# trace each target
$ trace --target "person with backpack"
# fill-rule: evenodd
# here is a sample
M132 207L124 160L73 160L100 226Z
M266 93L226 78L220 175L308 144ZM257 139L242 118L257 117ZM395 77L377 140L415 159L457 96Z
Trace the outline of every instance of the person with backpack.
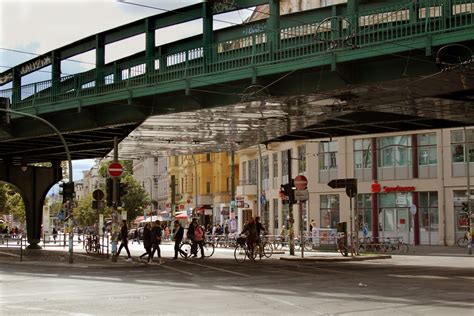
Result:
M151 257L150 255L149 260L150 263L153 259L153 257L156 250L157 252L157 257L161 259L161 252L160 247L162 235L162 229L159 220L156 220L151 230L151 235L150 233L152 245Z
M143 241L144 247L146 252L144 254L140 255L139 259L141 259L146 255L148 255L148 259L147 261L149 264L152 255L151 253L152 251L151 250L153 243L152 244L151 233L150 224L148 223L146 223L144 227L143 234Z
M204 229L199 225L197 221L194 222L194 237L193 244L195 244L194 249L195 247L195 252L193 255L193 257L197 257L197 247L199 246L201 253L201 257L199 258L203 259L204 257L204 251L203 247L204 239Z

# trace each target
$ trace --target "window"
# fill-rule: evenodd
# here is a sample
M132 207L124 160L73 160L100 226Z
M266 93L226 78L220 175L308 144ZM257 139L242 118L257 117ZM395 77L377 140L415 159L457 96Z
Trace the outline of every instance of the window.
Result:
M427 165L437 165L437 147L436 133L431 133L429 134L421 134L417 135L418 143L418 163L420 166Z
M258 174L257 165L257 160L256 159L248 161L249 165L248 176L248 180L249 180L248 184L257 184L257 172Z
M288 157L291 157L291 150L285 150L281 152L282 170L282 184L285 184L289 182L288 176L289 174L289 162Z
M301 174L305 172L306 172L306 145L302 145L298 147L298 173Z
M337 141L332 141L334 142L320 142L319 145L319 167L320 171L322 170L326 170L337 169L337 160L336 158L338 150Z
M241 182L245 185L247 184L247 162L245 161L243 162L242 163L242 178Z
M206 182L206 192L208 195L211 191L211 183L210 182Z
M321 228L336 228L337 223L340 221L339 198L339 195L336 194L332 195L320 195L320 218Z
M272 162L273 180L273 188L276 189L278 185L278 155L277 153L273 153L272 158Z
M357 169L371 168L372 166L372 156L371 143L371 139L356 139L358 140L354 140L354 168Z
M357 201L358 205L357 210L358 214L357 215L357 223L359 226L359 230L362 231L364 224L367 224L368 230L371 231L372 223L372 194L359 194L357 197Z
M269 156L267 155L262 157L262 180L264 189L268 189L269 187L268 181L269 179Z
M465 157L464 159L466 153L465 146L464 130L458 130L454 131L451 131L451 140L452 162L454 163L461 162L465 162ZM467 150L469 157L469 162L474 162L474 130L473 129L469 130L466 130L467 136Z
M274 229L278 229L279 228L278 219L278 199L273 199L273 213L274 225Z
M407 166L411 165L411 154L412 150L411 145L411 136L407 135L402 136L397 136L380 138L377 140L379 153L378 158L380 167L398 167Z
M211 161L211 155L212 154L208 153L206 155L206 161L209 162Z
M419 208L418 212L420 227L420 231L428 232L439 231L439 226L438 203L438 197L437 192L419 192Z

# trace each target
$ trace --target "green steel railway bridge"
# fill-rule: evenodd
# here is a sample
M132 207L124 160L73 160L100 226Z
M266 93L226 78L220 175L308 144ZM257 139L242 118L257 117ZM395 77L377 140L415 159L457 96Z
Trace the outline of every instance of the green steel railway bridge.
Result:
M295 139L308 139L387 132L472 125L474 121L474 0L350 0L346 3L281 15L279 0L209 0L197 4L152 16L96 34L43 54L0 73L0 95L1 107L40 117L54 125L61 133L69 147L72 159L103 157L112 150L114 137L122 141L120 156L129 158L139 155L175 154L222 150L236 150L256 144ZM8 118L0 111L0 180L15 185L23 197L27 211L28 242L34 248L39 241L43 202L48 190L61 179L60 161L67 160L61 139L47 126L33 118L15 114ZM202 34L157 46L155 31L194 20L202 20ZM263 18L216 30L212 24L220 13L268 5L260 14ZM145 37L143 51L106 63L106 52L112 44L137 36ZM62 62L86 52L95 52L95 68L81 73L62 75ZM51 79L23 85L22 78L47 66L52 68ZM26 169L21 166L38 162L52 162L52 168L30 166Z

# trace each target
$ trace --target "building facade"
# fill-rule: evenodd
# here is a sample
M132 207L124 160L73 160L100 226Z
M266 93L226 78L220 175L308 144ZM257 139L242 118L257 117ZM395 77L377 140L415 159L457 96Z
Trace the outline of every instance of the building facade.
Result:
M464 234L467 224L467 199L474 191L468 196L467 191L474 174L474 129L459 129L429 130L391 134L365 135L361 137L343 137L330 139L280 143L250 148L239 152L241 183L237 189L238 199L243 199L253 216L259 214L273 233L278 234L283 225L288 225L289 208L279 196L280 185L288 183L289 173L292 178L301 174L308 178L309 201L302 203L302 213L297 205L293 206L296 231L302 221L304 231L308 230L310 221L314 219L321 228L335 228L339 221L350 222L351 204L354 217L354 228L358 228L362 236L363 226L367 226L369 236L380 237L400 237L406 242L427 245L453 245L456 239ZM346 194L345 189L332 189L327 185L332 179L356 178L358 183L358 193L352 201ZM246 209L242 209L244 218Z

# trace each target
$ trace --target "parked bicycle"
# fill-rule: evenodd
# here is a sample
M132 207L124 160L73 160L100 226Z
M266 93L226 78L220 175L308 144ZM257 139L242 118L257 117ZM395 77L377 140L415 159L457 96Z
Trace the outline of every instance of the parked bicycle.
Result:
M85 244L85 249L88 254L97 253L97 254L101 252L100 238L99 235L89 235L86 237Z
M468 246L469 242L469 237L470 233L467 229L463 236L457 239L457 246L461 248L464 248Z

